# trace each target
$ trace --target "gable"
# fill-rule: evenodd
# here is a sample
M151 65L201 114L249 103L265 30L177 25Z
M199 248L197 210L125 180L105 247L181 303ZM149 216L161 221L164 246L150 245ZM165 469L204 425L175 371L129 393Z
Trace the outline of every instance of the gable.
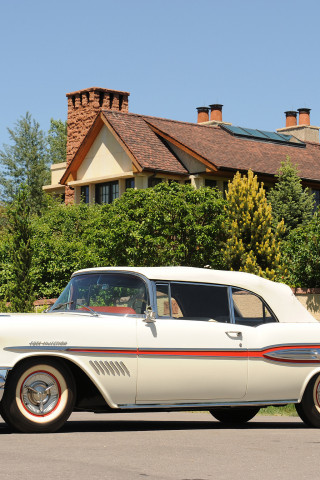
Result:
M186 169L190 174L194 174L199 173L206 172L206 166L201 162L186 152L181 149L177 146L167 140L164 140L164 141L179 159Z
M106 126L104 125L99 132L77 171L77 180L88 180L94 178L105 176L107 177L132 171L132 162L128 155L120 144Z

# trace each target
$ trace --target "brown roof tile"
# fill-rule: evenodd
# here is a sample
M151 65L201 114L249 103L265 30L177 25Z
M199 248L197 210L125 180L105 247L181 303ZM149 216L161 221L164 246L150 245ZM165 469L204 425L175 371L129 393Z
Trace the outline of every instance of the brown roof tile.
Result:
M155 134L145 120L143 116L134 114L109 111L102 111L105 117L136 159L143 169L147 169L180 174L189 174L186 169L164 144L160 138Z
M246 170L251 169L257 173L274 175L280 167L280 163L289 156L293 164L297 164L300 176L305 179L320 181L320 144L307 143L305 148L293 146L240 138L234 136L217 126L206 126L150 117L144 117L146 121L168 136L172 137L183 145L194 151L220 169Z

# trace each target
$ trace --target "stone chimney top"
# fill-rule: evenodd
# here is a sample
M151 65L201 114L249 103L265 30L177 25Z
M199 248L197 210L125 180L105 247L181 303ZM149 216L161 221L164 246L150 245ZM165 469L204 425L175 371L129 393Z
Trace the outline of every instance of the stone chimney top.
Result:
M223 105L221 104L211 104L210 106L209 104L210 110L210 120L213 121L222 122L222 109Z
M320 127L310 125L310 113L311 109L307 108L299 108L298 111L285 111L286 119L286 127L284 128L277 129L277 132L293 136L297 138L303 142L319 143L319 133ZM299 123L297 126L297 114L299 111Z
M297 124L297 111L287 111L285 112L286 118L286 127L290 127L298 125Z
M204 107L197 107L198 116L197 123L199 123L208 122L209 120L209 107L202 106Z
M299 115L299 125L310 125L310 113L311 109L307 108L300 108L298 109Z

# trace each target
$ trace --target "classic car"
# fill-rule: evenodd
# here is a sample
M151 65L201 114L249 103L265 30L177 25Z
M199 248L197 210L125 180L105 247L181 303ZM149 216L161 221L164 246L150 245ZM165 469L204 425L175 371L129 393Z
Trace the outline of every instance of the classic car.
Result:
M245 273L185 267L112 267L81 270L73 274L68 285L46 314L1 314L0 361L0 409L3 419L14 429L24 432L54 432L62 426L73 411L107 412L165 410L208 410L218 421L239 423L248 421L255 416L262 406L294 404L302 420L309 426L320 427L320 325L297 300L288 286Z

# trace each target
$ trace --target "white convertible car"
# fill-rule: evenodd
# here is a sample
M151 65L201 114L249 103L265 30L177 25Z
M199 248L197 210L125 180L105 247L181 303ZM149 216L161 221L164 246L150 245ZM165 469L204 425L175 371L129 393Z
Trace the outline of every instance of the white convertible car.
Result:
M44 314L1 314L0 361L1 415L11 427L23 432L54 432L65 423L72 411L108 412L112 411L181 410L209 410L215 418L223 422L247 422L264 406L294 404L302 420L310 426L320 427L320 326L293 295L289 287L250 274L183 267L128 268L121 267L88 269L76 272L56 303Z

